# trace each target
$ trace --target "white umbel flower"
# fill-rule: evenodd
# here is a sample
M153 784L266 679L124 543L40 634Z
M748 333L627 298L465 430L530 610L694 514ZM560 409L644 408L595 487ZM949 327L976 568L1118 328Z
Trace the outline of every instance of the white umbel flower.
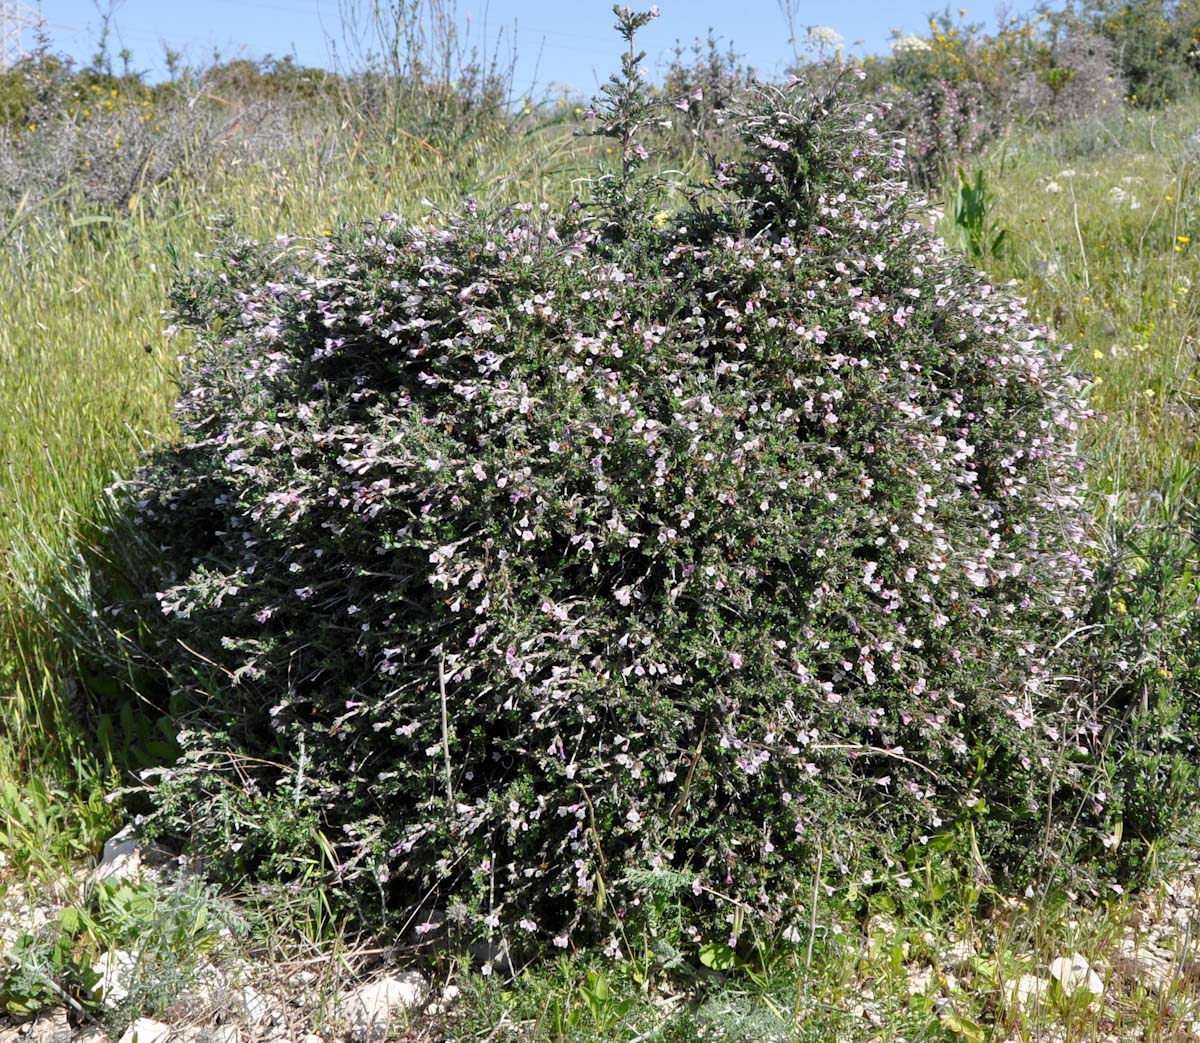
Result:
M832 50L841 46L844 41L844 36L829 26L812 26L807 29L806 36L806 41L810 47L819 50Z
M931 49L930 43L924 38L911 34L898 36L892 41L890 48L894 54L923 52Z

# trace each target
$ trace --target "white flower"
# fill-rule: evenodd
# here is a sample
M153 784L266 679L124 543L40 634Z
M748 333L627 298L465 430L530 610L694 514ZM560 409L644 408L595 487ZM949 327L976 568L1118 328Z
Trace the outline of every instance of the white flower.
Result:
M830 26L811 26L806 33L806 40L810 46L816 49L837 49L844 41L844 37Z
M1051 194L1061 193L1062 189L1058 182L1051 180L1046 185L1044 191Z
M1118 186L1111 188L1109 195L1110 203L1118 207L1125 205L1134 210L1139 209L1141 204L1134 195Z
M891 49L894 54L921 52L930 50L932 45L926 40L913 34L897 36L890 45Z

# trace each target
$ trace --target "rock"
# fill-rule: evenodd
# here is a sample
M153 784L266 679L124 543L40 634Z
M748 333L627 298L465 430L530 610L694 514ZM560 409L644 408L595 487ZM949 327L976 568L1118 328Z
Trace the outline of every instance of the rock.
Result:
M128 1027L118 1043L166 1043L171 1034L171 1027L163 1023L146 1018L140 1018Z
M40 1016L33 1024L28 1037L33 1043L71 1043L73 1034L67 1018L67 1011L63 1008L58 1008Z
M442 991L439 997L432 1001L427 1009L430 1014L437 1016L441 1016L447 1013L461 995L461 990L457 985L449 984Z
M140 842L135 837L131 826L126 826L105 843L100 859L90 875L91 882L118 878L137 883L147 876L157 878L158 874L154 871L168 865L173 859L171 854L158 846Z
M77 1030L73 1038L73 1043L109 1043L109 1038L103 1029L98 1026L93 1025Z
M975 946L969 940L961 939L954 942L941 953L941 965L957 973L962 973L970 969L971 961L976 957L977 953Z
M1086 992L1096 997L1102 996L1104 991L1103 981L1093 969L1087 959L1079 953L1075 953L1068 957L1060 957L1051 962L1050 969L1051 977L1058 981L1065 994L1070 996Z
M50 897L32 890L14 888L9 893L0 895L0 954L9 950L21 936L36 933L59 916L62 906Z
M922 967L906 967L908 981L907 986L909 995L927 995L932 989L934 982L934 971L932 967L926 966Z
M325 1043L322 1037L312 1033L309 1033L303 1037L301 1043Z
M1174 983L1180 976L1177 971L1174 953L1148 944L1139 946L1131 939L1124 939L1118 948L1112 960L1113 971L1135 986L1139 986L1159 995L1169 993Z
M1032 1011L1038 1008L1049 985L1049 981L1036 975L1022 974L1011 986L1009 993L1009 1000L1015 1007L1024 1012Z
M378 1041L386 1038L389 1024L404 1013L424 1005L430 997L430 985L420 973L410 971L385 977L344 994L341 1003L342 1012L352 1025L354 1039Z
M127 826L106 842L99 860L91 875L93 882L113 878L121 878L135 881L141 877L142 862L138 844L133 835L132 827Z
M138 965L138 959L134 954L121 950L115 950L101 955L93 969L100 977L93 990L93 994L100 997L105 1006L113 1006L128 998Z
M204 963L190 975L185 987L174 1001L174 1007L190 1013L229 1004L229 982L225 975L211 963Z
M172 1032L168 1043L240 1043L241 1035L238 1026L191 1026Z
M487 968L486 973L491 973L493 969L510 974L515 975L509 952L509 947L507 941L503 939L487 939L472 944L468 949L476 968Z
M880 935L888 939L895 935L898 929L895 920L886 914L878 913L870 917L866 925L866 934L869 938Z
M282 1006L276 998L263 993L252 986L243 986L232 993L232 1006L238 1016L251 1026L263 1025L269 1022L282 1020Z

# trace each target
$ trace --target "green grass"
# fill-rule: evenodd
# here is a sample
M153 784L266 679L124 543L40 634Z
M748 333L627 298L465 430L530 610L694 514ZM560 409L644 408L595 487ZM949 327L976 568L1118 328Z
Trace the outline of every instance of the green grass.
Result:
M998 281L1016 279L1035 317L1054 328L1076 370L1093 378L1089 398L1101 415L1085 434L1101 491L1144 495L1155 490L1180 458L1193 466L1200 462L1198 364L1200 360L1200 199L1196 192L1200 166L1200 140L1188 143L1200 121L1200 99L1191 99L1164 112L1124 111L1056 131L1016 134L970 167L985 170L993 201L989 219L1008 231L1002 256L990 259L989 269ZM951 239L953 205L941 227Z
M401 138L365 145L361 135L328 127L322 140L297 141L292 152L248 168L221 169L203 181L182 178L143 193L127 215L44 208L20 224L0 246L0 620L0 784L22 790L44 776L86 792L105 776L76 732L79 704L66 685L61 667L68 652L54 628L53 598L66 588L77 540L105 487L131 469L139 449L170 433L176 345L164 340L162 312L174 270L208 248L213 215L228 215L241 232L266 239L287 232L320 239L333 225L396 210L417 218L431 206L454 206L467 194L494 203L546 197L561 205L572 194L572 180L590 172L589 143L576 141L562 124L482 134L453 157ZM56 827L47 826L42 845L57 849ZM12 815L11 804L0 803L0 832Z
M1145 1040L1161 1043L1191 1039L1200 1006L1182 971L1162 992L1153 992L1121 965L1117 951L1127 903L1092 910L1007 901L985 916L942 917L917 909L900 916L873 915L862 928L843 922L839 934L823 909L817 921L820 938L811 955L793 947L764 952L760 966L720 972L690 960L666 974L663 961L644 956L618 963L588 956L563 957L557 964L519 972L514 983L461 973L464 1000L450 1021L451 1039L600 1041L605 1040L830 1040L1043 1041ZM1103 984L1100 998L1061 987L1049 972L1055 959L1081 954ZM1022 997L1018 987L1023 975L1038 975L1044 984L1037 999Z
M318 238L332 225L394 209L413 216L471 193L491 202L544 198L561 205L593 167L592 146L554 125L481 135L451 157L401 137L387 146L335 129L271 161L150 189L123 216L47 208L26 217L0 244L0 775L0 892L27 879L46 881L96 849L118 820L120 807L103 799L117 778L77 729L79 700L65 680L63 635L55 633L53 600L71 587L73 549L104 486L131 468L139 448L170 433L175 346L163 341L161 312L175 265L208 248L210 218L227 213L239 229L265 239L285 231ZM1131 908L1124 900L1092 909L1011 901L959 880L947 897L857 924L832 900L814 913L820 944L760 951L750 965L722 970L675 958L649 937L637 957L620 964L581 956L520 973L514 983L459 974L465 995L447 1026L457 1039L690 1039L1179 1040L1190 1038L1197 1000L1182 983L1166 996L1149 993L1114 972L1114 947ZM1094 377L1090 398L1102 414L1084 433L1098 486L1134 505L1179 480L1180 466L1200 464L1197 432L1200 214L1195 190L1200 154L1186 143L1200 116L1200 98L1163 113L1131 112L1051 132L1021 133L967 167L986 172L990 227L1007 229L1002 255L988 260L997 281L1017 280L1036 317L1054 326L1073 366ZM1085 1008L1059 995L1031 1013L1012 1002L1012 983L1023 973L1046 973L1051 960L1074 952L1084 954L1106 977L1105 1001ZM966 937L977 952L947 981L943 953ZM322 913L288 908L284 920L301 935ZM952 204L942 230L954 233ZM979 916L981 897L993 910Z

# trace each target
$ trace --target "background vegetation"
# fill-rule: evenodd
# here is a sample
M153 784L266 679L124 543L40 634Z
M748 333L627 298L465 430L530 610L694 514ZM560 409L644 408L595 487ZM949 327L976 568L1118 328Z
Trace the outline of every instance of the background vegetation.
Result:
M134 773L169 763L179 750L169 707L127 698L143 682L135 664L83 655L104 625L91 580L96 563L119 578L124 552L96 538L104 489L131 472L139 451L171 436L179 344L164 340L162 311L175 277L213 249L215 227L228 224L268 244L283 232L320 245L345 225L392 210L414 218L473 196L485 207L529 199L562 209L611 158L604 140L576 136L588 103L512 98L504 68L456 43L450 25L424 38L403 18L386 27L387 60L350 76L297 68L287 61L182 69L158 86L115 71L107 55L77 71L46 46L0 81L0 707L0 890L60 886L66 869L92 856L126 816L144 810ZM1192 835L1188 801L1198 756L1188 737L1197 690L1196 534L1197 270L1194 247L1200 102L1194 93L1200 17L1190 4L1086 4L1007 24L990 36L947 13L863 68L868 96L888 106L885 123L908 138L908 175L940 204L939 231L1000 283L1010 280L1061 343L1100 413L1080 430L1095 491L1089 563L1096 576L1076 670L1089 699L1125 713L1134 732L1100 785L1122 810L1108 871L1162 880ZM681 935L679 881L653 880L637 948L618 964L592 953L522 972L520 989L468 975L461 1018L502 1038L618 1038L659 1028L663 1037L789 1035L820 1040L867 1030L854 996L870 981L874 1016L909 1037L1033 1038L1052 1022L1069 1038L1188 1038L1194 1009L1185 988L1165 997L1113 988L1107 1005L1081 1004L1064 990L1033 1018L1012 997L1012 982L1065 952L1081 951L1099 965L1111 956L1126 907L1112 889L1068 895L1062 878L1013 896L977 871L967 830L950 849L880 854L871 886L822 874L804 909L809 928L794 940L696 949ZM175 905L168 913L106 893L67 896L83 914L24 944L0 992L17 1013L85 994L86 968L141 916L159 925L165 967L196 943ZM663 165L704 176L706 154L729 146L722 110L745 89L737 58L703 46L680 50L662 88L668 101L690 98L688 116L662 135ZM973 949L952 1005L911 986L906 968L967 940ZM328 943L345 931L320 902L299 908L279 892L264 923ZM818 82L838 73L842 57L812 37L800 41L796 72ZM287 857L298 849L281 810L263 807L254 827ZM307 871L318 892L331 879L319 847ZM683 994L694 1002L664 1008L663 997ZM248 945L271 946L269 925Z

